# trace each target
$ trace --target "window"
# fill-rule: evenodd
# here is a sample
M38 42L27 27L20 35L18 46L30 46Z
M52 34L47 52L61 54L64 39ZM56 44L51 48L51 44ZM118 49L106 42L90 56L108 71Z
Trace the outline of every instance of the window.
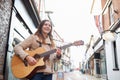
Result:
M116 45L116 41L114 41L113 44L113 51L114 49L113 58L113 68L114 66L113 70L119 70L118 67L118 61L117 56Z
M13 11L15 14L14 19L13 17L14 22L13 20L11 24L15 24L13 25L14 27L14 37L15 37L21 40L21 41L26 38L31 34L32 34L32 33L28 26L25 22L24 20L19 13L16 8L17 7L13 7Z

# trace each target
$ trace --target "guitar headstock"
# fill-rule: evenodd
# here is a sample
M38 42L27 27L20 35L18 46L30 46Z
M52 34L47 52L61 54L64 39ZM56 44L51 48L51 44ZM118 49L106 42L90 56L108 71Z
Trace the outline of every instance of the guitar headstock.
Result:
M77 46L84 45L84 41L82 40L78 40L80 41L74 41L73 45Z

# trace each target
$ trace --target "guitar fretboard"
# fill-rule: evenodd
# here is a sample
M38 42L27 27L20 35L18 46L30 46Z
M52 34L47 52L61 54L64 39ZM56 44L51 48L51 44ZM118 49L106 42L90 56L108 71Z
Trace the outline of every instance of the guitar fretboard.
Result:
M40 57L42 57L46 56L50 54L52 54L56 52L56 49L52 49L52 50L45 52L41 54L40 53ZM59 47L61 49L65 49L73 45L72 44L71 42L70 44L69 44Z

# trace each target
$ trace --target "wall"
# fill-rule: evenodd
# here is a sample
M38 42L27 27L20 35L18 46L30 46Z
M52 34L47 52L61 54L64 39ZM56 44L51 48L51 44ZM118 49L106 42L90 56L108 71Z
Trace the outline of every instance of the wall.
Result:
M116 44L118 44L117 47L117 51L118 53L117 52L118 64L118 68L120 69L120 52L119 54L120 50L120 44L119 46L120 42L120 34L118 34L117 37L118 37L116 41L117 41ZM120 75L120 70L119 72Z
M120 0L112 0L114 9L116 12L114 15L114 16L116 20L119 16L120 18Z
M5 56L7 47L7 42L9 30L9 24L11 12L12 2L11 0L0 0L0 80L3 80L3 74L4 70L3 72L4 68L3 70Z
M29 26L29 30L31 30L31 32L35 32L36 30L35 23L34 25L33 21L27 11L25 7L25 5L23 5L22 0L0 0L0 80L19 80L17 79L12 75L11 70L11 60L13 53L13 47L12 42L13 44L13 39L17 36L18 39L23 40L20 35L19 36L17 32L15 32L15 29L18 29L19 33L24 36L24 38L28 37L30 34L28 30L28 29L27 26L28 28ZM21 24L23 23L17 19L16 14L16 10L14 13L15 8L12 13L12 6L13 4L14 6L13 1L15 2L15 6L18 11L25 22L25 24ZM33 15L32 13L31 15ZM25 25L26 23L27 25ZM23 11L25 12L22 12Z
M10 33L9 35L8 46L9 44L7 54L8 54L7 56L7 61L6 59L7 63L6 70L7 68L6 78L7 76L6 80L20 80L14 76L11 69L12 65L11 67L11 61L12 57L14 54L13 47L15 46L11 45L15 42L14 39L15 38L16 38L21 41L22 41L26 38L31 34L29 31L30 30L33 34L36 30L36 28L32 20L32 19L28 13L28 11L22 1L23 0L15 0L13 9L11 21L10 28ZM32 13L31 15L33 15Z
M114 65L113 58L113 54L114 54L113 50L114 52L112 42L106 42L105 45L106 58L107 64L107 70L108 80L119 80L120 78L119 74L120 76L120 71L116 71L112 70L114 69L113 65L114 67L113 63ZM119 61L119 63L120 63L120 62Z

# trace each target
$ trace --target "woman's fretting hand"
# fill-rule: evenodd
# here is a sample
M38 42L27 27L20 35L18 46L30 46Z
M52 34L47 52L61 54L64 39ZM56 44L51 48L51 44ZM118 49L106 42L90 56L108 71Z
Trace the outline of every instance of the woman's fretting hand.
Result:
M57 48L56 52L58 57L59 56L61 55L61 49L59 48Z

